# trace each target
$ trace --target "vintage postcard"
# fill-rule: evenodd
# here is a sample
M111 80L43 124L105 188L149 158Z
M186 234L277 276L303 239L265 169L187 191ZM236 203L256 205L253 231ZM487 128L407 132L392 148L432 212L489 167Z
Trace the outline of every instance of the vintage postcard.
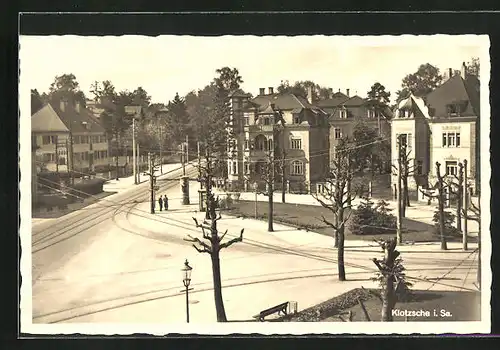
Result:
M489 37L478 35L395 36L232 36L210 37L184 36L20 36L20 70L21 262L21 332L32 334L217 334L396 334L490 333L490 174Z

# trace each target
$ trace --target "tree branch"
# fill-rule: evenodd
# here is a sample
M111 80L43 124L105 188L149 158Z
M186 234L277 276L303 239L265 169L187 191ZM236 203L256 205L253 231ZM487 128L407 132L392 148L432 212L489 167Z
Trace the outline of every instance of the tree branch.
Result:
M220 244L219 246L219 250L226 248L227 248L233 244L238 242L242 242L243 238L244 229L242 229L240 233L240 236L233 239L225 243Z

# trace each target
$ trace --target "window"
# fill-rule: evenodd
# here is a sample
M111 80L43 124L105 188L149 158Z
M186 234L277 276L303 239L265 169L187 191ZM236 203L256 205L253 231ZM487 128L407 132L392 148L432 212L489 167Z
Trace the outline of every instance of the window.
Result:
M442 134L442 143L443 147L459 147L460 145L460 133L454 132L448 132Z
M374 110L368 110L368 118L375 118L376 116L376 114Z
M244 165L244 170L245 174L249 174L250 170L249 172L249 163L245 162Z
M244 119L244 125L249 125L249 117L245 116Z
M236 162L232 162L232 174L237 174L237 166Z
M340 120L341 119L346 119L347 117L347 109L343 108L342 108L339 113Z
M457 165L457 161L446 161L446 176L453 175L457 175L458 173Z
M269 117L264 117L264 125L270 125L270 122Z
M50 144L50 136L42 136L42 143L43 145Z
M293 117L293 124L300 124L300 118L299 114L294 114Z
M273 141L274 140L270 139L268 141L268 150L273 150Z
M417 174L418 175L422 175L423 171L422 172L423 165L423 161L421 160L417 160L416 170Z
M58 164L61 165L66 165L66 159L63 157L59 157L58 160Z
M459 115L458 114L460 109L459 106L452 104L448 105L447 106L447 113L451 116Z
M44 153L43 156L43 162L55 162L56 157L55 154L56 153Z
M301 139L299 138L292 138L291 141L291 148L294 149L302 149L301 144Z
M339 139L342 138L342 133L340 128L335 128L334 131L334 137L335 139Z
M245 150L248 150L249 148L249 141L250 140L246 139L245 138L244 143Z
M291 175L303 175L304 171L303 164L303 162L299 161L293 161L291 165Z

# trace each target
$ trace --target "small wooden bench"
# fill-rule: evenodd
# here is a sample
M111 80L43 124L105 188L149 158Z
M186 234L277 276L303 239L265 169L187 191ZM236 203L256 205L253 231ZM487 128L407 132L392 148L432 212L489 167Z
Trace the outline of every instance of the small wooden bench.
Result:
M261 322L264 322L265 318L266 317L276 313L279 315L282 314L282 315L286 315L289 302L285 302L262 311L257 315L256 315L252 317L254 318Z

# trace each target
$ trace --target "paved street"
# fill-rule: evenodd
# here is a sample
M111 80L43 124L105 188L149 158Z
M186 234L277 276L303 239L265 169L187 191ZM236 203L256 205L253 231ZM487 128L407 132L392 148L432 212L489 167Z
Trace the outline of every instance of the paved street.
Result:
M197 183L190 182L191 206L181 206L179 185L176 180L173 187L164 190L168 181L159 179L162 194L168 194L170 207L168 212L149 213L149 204L145 199L148 184L142 184L120 192L95 205L46 223L39 223L33 229L33 323L73 322L154 323L185 323L185 296L183 292L181 268L186 257L193 268L190 301L191 323L216 322L212 285L211 263L208 254L200 254L182 239L189 234L201 237L201 232L194 227L193 216L203 219L203 214L198 212ZM313 233L290 229L282 225L275 225L276 232L268 233L266 222L223 216L218 228L229 231L226 237L232 238L244 227L244 242L235 244L221 253L223 295L228 319L235 321L249 320L261 310L285 301L297 301L299 311L356 287L373 287L374 265L370 258L381 256L380 249L367 242L346 241L347 282L338 283L336 273L336 255L331 238ZM449 244L450 251L440 252L438 243L398 247L416 289L445 290L475 289L477 253L460 251L460 244Z

